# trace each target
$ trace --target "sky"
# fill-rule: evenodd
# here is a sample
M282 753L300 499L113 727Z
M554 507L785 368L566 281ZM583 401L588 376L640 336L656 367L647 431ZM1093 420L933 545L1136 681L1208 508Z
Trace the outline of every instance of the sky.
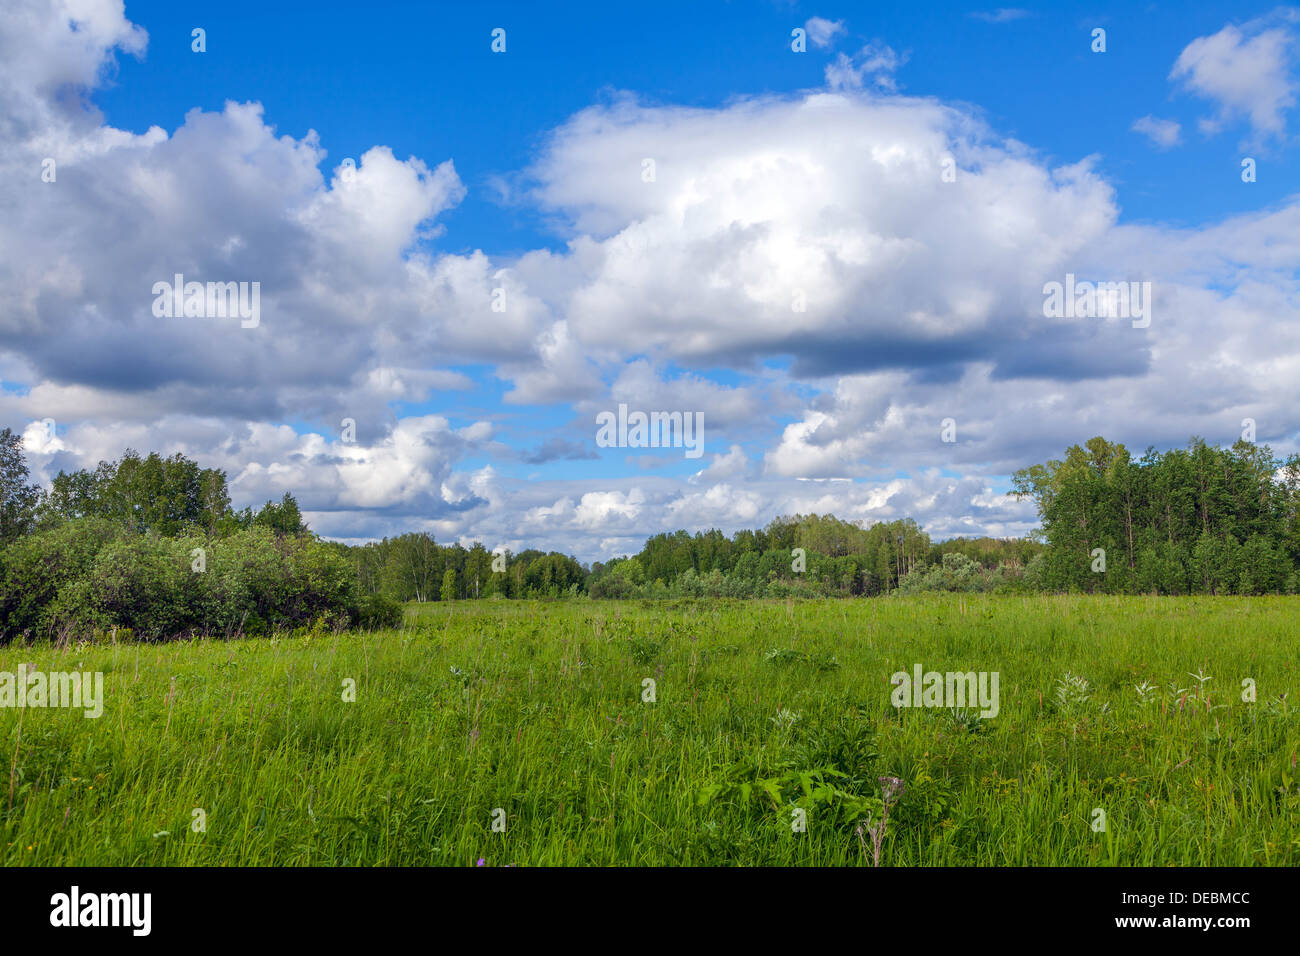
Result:
M562 550L589 562L631 552L660 530L760 527L778 515L816 512L862 523L912 516L934 537L1026 535L1037 523L1032 504L1007 496L1010 474L1098 434L1141 451L1184 446L1192 435L1229 445L1248 430L1282 456L1300 451L1300 7L1232 3L977 5L752 2L287 4L8 0L0 24L0 423L21 432L37 480L137 451L183 454L226 471L237 508L294 492L313 531L350 544L420 530L441 541ZM245 314L162 302L178 273L185 283L245 283ZM661 448L601 425L619 412L677 414L697 432L666 431ZM1138 296L1101 309L1051 309L1050 288L1113 282Z

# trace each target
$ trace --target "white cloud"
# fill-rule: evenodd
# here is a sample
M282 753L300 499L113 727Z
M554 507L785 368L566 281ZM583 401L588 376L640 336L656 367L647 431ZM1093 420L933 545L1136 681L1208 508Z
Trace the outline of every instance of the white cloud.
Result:
M1162 149L1167 149L1178 144L1180 140L1181 125L1175 121L1162 119L1148 115L1135 120L1131 128L1147 137L1153 144Z
M1042 278L1061 273L1072 254L1111 227L1117 215L1111 189L1085 163L1048 169L1018 143L1000 140L973 117L930 100L813 93L802 98L748 100L720 110L644 107L630 100L580 112L558 131L533 171L538 200L571 221L574 280L563 309L570 334L586 346L616 354L647 353L695 364L793 354L805 372L910 355L919 361L963 338L975 352L989 346L1003 322L1021 329L1020 315L1041 309ZM640 184L638 156L658 155L657 182ZM955 184L942 182L943 163L953 156L962 172Z
M907 54L899 54L886 44L877 42L868 44L851 57L842 53L837 56L836 61L825 69L826 86L832 90L858 90L875 86L882 90L893 92L897 87L893 76L908 59Z
M1296 103L1297 81L1295 75L1297 40L1295 25L1300 16L1294 11L1284 9L1271 16L1253 20L1240 27L1230 24L1214 34L1195 39L1181 52L1169 76L1188 90L1216 103L1219 109L1215 115L1201 121L1206 132L1215 132L1238 117L1244 117L1258 136L1282 137L1285 132L1285 115Z
M451 371L377 366L366 371L363 388L370 393L388 400L400 400L410 402L422 402L427 400L433 391L466 390L472 388L472 381L461 373Z
M743 477L749 468L749 460L741 446L732 444L726 454L716 454L709 465L689 478L691 483L714 482Z
M634 488L625 494L616 491L602 492L590 492L583 495L574 512L574 523L587 530L606 529L620 520L627 521L637 518L640 514L646 498L640 489Z
M967 14L972 18L995 24L1011 22L1028 17L1032 15L1029 11L1018 8L998 8L991 11L980 11Z
M419 158L399 162L388 147L375 147L364 153L357 167L338 167L329 190L315 190L309 202L296 212L296 217L315 238L330 268L357 261L375 271L394 268L417 238L435 235L435 230L420 231L420 227L438 213L460 202L466 192L449 160L431 171Z
M503 397L506 402L514 404L550 403L579 400L592 395L599 389L598 370L569 333L567 321L557 321L537 335L533 352L524 361L503 363L498 374L513 381L514 387Z
M765 409L759 393L755 388L740 386L723 386L697 375L686 373L669 380L657 373L649 362L643 359L634 359L621 364L619 374L609 387L608 396L611 403L627 403L631 409L646 411L678 411L703 414L706 433L716 429L751 425L761 420ZM594 413L604 408L599 402L588 402L579 406L581 411Z
M808 37L815 47L824 48L830 46L836 36L845 31L843 21L833 21L820 17L814 16L805 23L805 29Z
M525 543L596 558L638 549L646 536L678 523L693 530L759 525L782 513L825 511L866 522L912 515L934 534L1021 534L1035 523L1031 507L1001 496L997 477L1099 432L1139 450L1196 435L1230 442L1246 416L1277 449L1296 448L1300 373L1300 203L1198 229L1120 225L1114 191L1086 157L1059 166L994 130L970 109L887 92L903 58L882 43L831 66L826 91L736 100L716 109L644 106L630 96L577 113L551 134L517 192L564 228L568 246L504 259L480 251L443 255L429 239L466 192L450 160L401 159L381 146L321 173L326 154L316 135L280 136L255 102L187 113L180 127L137 135L107 127L85 99L117 50L139 54L145 39L111 2L54 5L18 0L0 27L0 140L0 415L21 429L38 477L120 456L125 447L188 455L229 472L237 504L255 504L293 489L317 530L349 541L423 528L446 540ZM592 412L622 402L641 409L703 411L709 465L672 460L655 474L610 474L618 459L582 464L582 477L525 481L483 463L529 461L501 437L523 404L569 404L572 420L529 441L573 462L593 438ZM1273 24L1203 38L1183 52L1178 79L1266 131L1279 130L1289 103ZM1114 320L1045 320L1041 286L1066 275L1152 280L1157 298L1149 330ZM180 270L189 278L262 281L261 327L153 318L150 286ZM510 383L505 400L486 410L460 365L483 365ZM421 402L450 389L471 412L397 417L393 402ZM33 182L45 155L57 156L61 175L34 199ZM1146 117L1134 128L1161 143L1171 121ZM357 420L356 445L337 434L342 417ZM957 421L957 442L941 441L942 419ZM642 158L656 158L656 181L641 181ZM87 29L69 31L68 11L81 11ZM959 172L954 183L940 177L949 156ZM506 311L492 311L495 290L504 290Z

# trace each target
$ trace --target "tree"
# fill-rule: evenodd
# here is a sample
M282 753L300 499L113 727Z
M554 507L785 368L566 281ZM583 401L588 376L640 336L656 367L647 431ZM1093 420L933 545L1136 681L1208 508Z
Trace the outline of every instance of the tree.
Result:
M29 471L23 450L23 438L7 427L0 431L0 543L7 543L29 532L34 525L37 508L41 495L39 486L29 483Z
M152 531L167 537L198 531L208 535L234 531L237 523L231 513L225 473L218 469L205 469L179 453L167 458L153 452L144 458L129 448L117 462L101 461L94 471L60 472L54 479L45 504L43 521L52 523L86 517L105 517L119 522L127 528L140 533Z
M468 597L472 588L472 597L478 598L487 584L491 581L493 576L491 570L492 556L480 542L475 542L469 551L466 560L464 581Z
M1135 463L1123 446L1097 438L1067 450L1064 460L1024 468L1014 476L1012 494L1036 500L1047 546L1039 570L1042 585L1051 589L1160 593L1263 593L1291 588L1300 554L1295 546L1300 496L1300 467L1277 461L1269 448L1242 441L1226 450L1192 437L1186 449L1161 453L1151 448ZM1099 548L1107 553L1106 571L1096 574L1088 559Z
M280 535L304 533L308 530L301 517L301 513L295 499L289 492L285 492L278 504L268 501L253 519L253 525L265 527Z
M231 503L226 485L226 478L224 472L214 469L203 469L199 475L199 501L200 509L199 524L202 530L210 537L217 534L223 520L229 516L231 511Z
M456 573L454 569L448 568L444 573L441 590L441 599L444 601L454 601L456 598Z

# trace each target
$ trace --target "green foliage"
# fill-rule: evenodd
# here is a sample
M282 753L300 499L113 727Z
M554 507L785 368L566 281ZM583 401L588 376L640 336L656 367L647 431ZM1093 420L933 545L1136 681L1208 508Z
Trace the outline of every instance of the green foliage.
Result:
M790 769L776 775L753 779L728 779L707 784L700 789L698 805L728 804L743 811L751 810L757 806L775 811L783 823L791 819L790 810L797 808L804 809L808 814L842 829L846 829L871 814L879 815L884 803L879 798L849 791L841 785L849 776L829 766L803 770Z
M263 527L254 527L217 539L130 534L113 520L77 518L20 540L4 552L0 592L0 635L4 641L54 636L89 637L112 628L128 628L139 637L152 640L198 634L226 636L301 626L324 618L346 624L359 622L364 608L352 564L336 550L308 536L280 536ZM370 603L368 612L375 624L392 624L392 603Z
M11 541L28 532L34 523L40 496L40 487L28 482L29 472L23 451L22 437L7 427L0 431L0 544Z
M400 626L404 618L404 609L403 605L381 594L367 594L361 596L358 606L357 627L364 630L378 630Z
M900 581L897 594L911 594L931 591L944 592L989 592L1015 589L1024 576L1004 567L989 569L959 551L951 551L943 554L940 563L908 574Z
M396 601L424 601L501 596L517 598L572 596L585 591L587 572L574 558L557 553L528 550L518 554L505 553L505 572L492 571L494 557L479 542L467 549L460 545L440 546L428 533L410 533L357 547L344 549L354 564L362 587L366 593L382 593ZM441 585L449 571L454 573L455 586L451 596L444 597Z
M199 576L191 572L187 552L181 551L177 540L155 537L132 536L110 542L97 553L88 573L60 595L65 618L61 623L71 628L74 637L83 637L114 626L127 627L143 639L158 639L185 634L195 629L202 615L203 591Z
M166 459L154 452L143 458L129 448L118 462L100 462L95 471L60 472L53 480L50 492L42 504L42 522L46 524L86 517L108 518L137 533L153 532L165 536L175 536L192 530L212 534L230 522L231 514L225 474L221 470L203 468L179 453Z
M358 547L318 542L300 555L290 541L275 546L315 572L322 595L277 584L271 596L248 579L255 573L281 574L281 563L251 531L282 539L313 539L290 492L254 511L231 512L224 474L184 458L126 452L118 462L102 462L94 472L59 473L44 501L35 507L19 439L7 430L0 437L0 534L20 544L34 523L42 532L92 518L107 521L142 540L123 540L75 586L33 579L31 548L0 555L0 571L10 561L28 591L12 584L3 599L3 632L11 636L116 621L145 635L207 631L261 633L316 613L357 620L360 594L385 598L375 619L391 619L391 603L492 597L710 599L850 597L934 591L1020 593L1036 590L1184 595L1294 593L1300 584L1300 455L1279 463L1268 450L1242 442L1225 451L1195 439L1186 451L1149 452L1136 463L1124 447L1098 438L1067 450L1065 458L1017 471L1011 493L1037 501L1047 545L1028 539L956 539L935 543L910 518L863 527L826 514L779 517L760 530L663 533L649 538L640 552L586 568L571 556L531 549L494 556L481 544L441 546L427 533L412 533ZM176 576L188 550L204 545L220 555L207 584ZM52 557L49 537L35 548L53 565L81 566L87 550L64 542ZM229 561L221 541L247 544L250 553ZM336 579L340 561L349 565L355 588ZM1105 571L1096 570L1095 556L1105 554Z
M277 534L301 534L308 531L307 525L303 522L299 508L295 499L289 492L285 492L279 503L268 501L251 520L251 524L268 529Z
M1212 594L1262 594L1288 591L1300 557L1296 532L1300 501L1300 456L1279 462L1267 447L1240 441L1226 450L1194 438L1186 449L1164 453L1148 450L1140 461L1134 461L1125 447L1098 437L1067 450L1065 457L1019 471L1014 477L1012 494L1036 501L1048 547L1037 576L1042 586L1054 590L1100 591L1109 593ZM1105 552L1105 573L1094 570L1097 550Z
M104 671L103 718L88 721L76 710L0 708L0 738L13 788L13 809L0 814L0 865L203 865L354 866L503 865L872 866L872 853L856 832L863 819L878 827L885 779L903 782L883 835L880 866L1300 866L1300 776L1292 762L1300 746L1293 630L1300 598L927 594L868 601L443 602L411 604L401 630L335 634L330 626L306 620L277 639L122 644L127 635L70 649L50 644L0 646L0 669ZM941 708L891 708L889 674L919 662L938 670L1000 670L1001 712L991 720ZM803 655L782 665L764 659L772 647ZM191 812L207 808L207 833L190 831ZM1257 680L1258 700L1242 701L1240 680ZM507 810L506 833L490 830L495 807ZM1107 833L1091 831L1092 810L1107 813ZM642 701L642 680L657 680L656 702ZM805 810L807 831L793 832L794 809ZM812 663L833 655L841 666L820 671ZM355 679L355 700L343 699L346 679Z
M592 567L587 589L593 597L766 597L840 595L875 595L895 588L900 578L926 561L931 549L929 537L911 519L878 523L867 529L825 514L777 518L762 530L743 530L728 538L717 529L690 535L685 530L652 536L639 554ZM804 567L796 568L794 548L804 549Z
M979 586L971 589L1026 590L1030 587L1025 565L1043 550L1037 542L986 538L933 543L911 519L878 523L866 528L824 514L779 518L762 530L741 530L729 539L717 530L691 535L684 531L652 536L638 555L594 565L586 583L589 595L599 598L771 598L834 596L872 596L891 592L907 580L909 591L928 589L946 582L942 577L931 580L920 575L934 566L941 566L946 554L966 558L989 573L978 575Z
M16 637L45 637L57 634L63 625L77 620L84 610L85 594L79 584L87 578L100 550L127 535L118 523L103 518L90 518L64 524L17 540L0 552L0 640L7 641Z

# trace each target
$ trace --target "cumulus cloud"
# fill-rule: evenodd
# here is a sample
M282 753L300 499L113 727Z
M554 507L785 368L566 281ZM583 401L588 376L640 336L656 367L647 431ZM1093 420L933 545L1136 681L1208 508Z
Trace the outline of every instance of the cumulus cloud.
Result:
M115 70L114 49L139 58L146 51L148 32L126 20L122 3L99 0L13 0L6 4L4 23L0 28L0 58L6 82L0 85L0 141L28 144L43 156L86 156L134 141L129 134L101 127L101 114L88 102L88 93Z
M77 422L67 426L63 434L52 437L42 422L30 423L24 433L25 450L34 473L46 481L58 471L92 466L96 461L117 459L126 448L197 457L207 466L226 470L233 498L256 504L292 490L304 508L324 515L332 512L383 509L391 516L418 515L425 517L461 510L483 503L471 492L454 490L452 464L489 440L492 426L482 421L457 429L441 416L403 417L390 431L366 441L362 432L354 442L313 433L299 433L289 426L252 421L235 433L222 420L196 420L186 416L169 416L146 424ZM329 519L317 530L328 534L332 530Z
M631 410L694 413L703 414L706 429L738 428L761 424L765 411L760 392L753 387L720 385L699 375L684 373L670 379L664 377L645 359L634 359L623 364L617 377L609 386L608 393L611 403L626 403ZM578 407L583 411L597 412L597 403L585 403Z
M653 354L685 363L754 363L769 355L793 356L798 374L822 376L867 368L952 366L981 357L994 357L1000 340L1033 337L1022 317L1041 310L1041 283L1061 273L1077 251L1110 229L1118 214L1111 189L1085 162L1049 168L1018 143L999 139L975 118L931 100L816 92L805 97L748 100L720 110L650 107L627 100L581 112L557 132L534 170L538 200L571 219L573 260L583 267L564 306L570 333L588 346ZM635 180L639 157L658 153L658 177L652 185ZM1077 329L1062 333L1081 351L1100 331ZM941 176L950 158L961 170L954 184Z
M1258 137L1281 137L1285 134L1286 114L1296 103L1297 81L1295 73L1297 50L1297 26L1300 16L1295 10L1283 8L1275 14L1253 20L1241 26L1228 24L1216 33L1193 40L1180 54L1169 76L1186 90L1212 101L1218 107L1215 114L1200 121L1203 130L1212 134L1237 118L1244 118Z
M716 482L745 476L749 466L749 459L741 446L732 444L726 454L716 454L708 466L692 476L690 480L692 484Z
M532 203L560 230L565 246L508 257L440 251L442 220L467 193L451 158L399 157L383 146L329 164L317 135L281 135L258 103L231 103L137 135L108 127L88 99L120 54L144 55L146 38L114 2L15 0L0 33L0 415L21 430L37 478L119 456L126 447L187 455L228 471L238 505L296 492L315 530L348 541L424 529L444 540L550 547L593 559L631 551L664 527L737 529L793 512L830 512L866 523L911 515L934 534L1022 534L1035 524L1031 505L1006 498L1003 475L1099 432L1138 450L1199 435L1231 442L1245 416L1281 451L1297 447L1300 307L1300 203L1193 229L1123 225L1114 190L1087 156L1053 161L997 131L970 108L892 92L903 57L881 42L831 64L825 89L735 100L715 108L646 105L628 94L580 111L549 133L529 168L510 180L513 200ZM1230 28L1187 46L1174 78L1264 132L1280 134L1290 104L1282 20ZM646 411L702 411L708 464L647 454L653 473L628 473L619 448L593 462L594 414L622 403ZM188 279L261 282L261 325L153 316L151 286L180 272ZM1153 283L1152 322L1043 316L1043 285L1066 278ZM502 437L530 406L560 406L562 424L510 446ZM584 461L574 477L526 481L510 469ZM457 412L411 414L403 406L454 393ZM486 410L470 365L507 383ZM1172 122L1144 116L1133 128L1166 146ZM42 159L57 160L57 183L39 181ZM356 442L342 439L342 419L356 421ZM642 179L644 158L655 159L654 181Z

